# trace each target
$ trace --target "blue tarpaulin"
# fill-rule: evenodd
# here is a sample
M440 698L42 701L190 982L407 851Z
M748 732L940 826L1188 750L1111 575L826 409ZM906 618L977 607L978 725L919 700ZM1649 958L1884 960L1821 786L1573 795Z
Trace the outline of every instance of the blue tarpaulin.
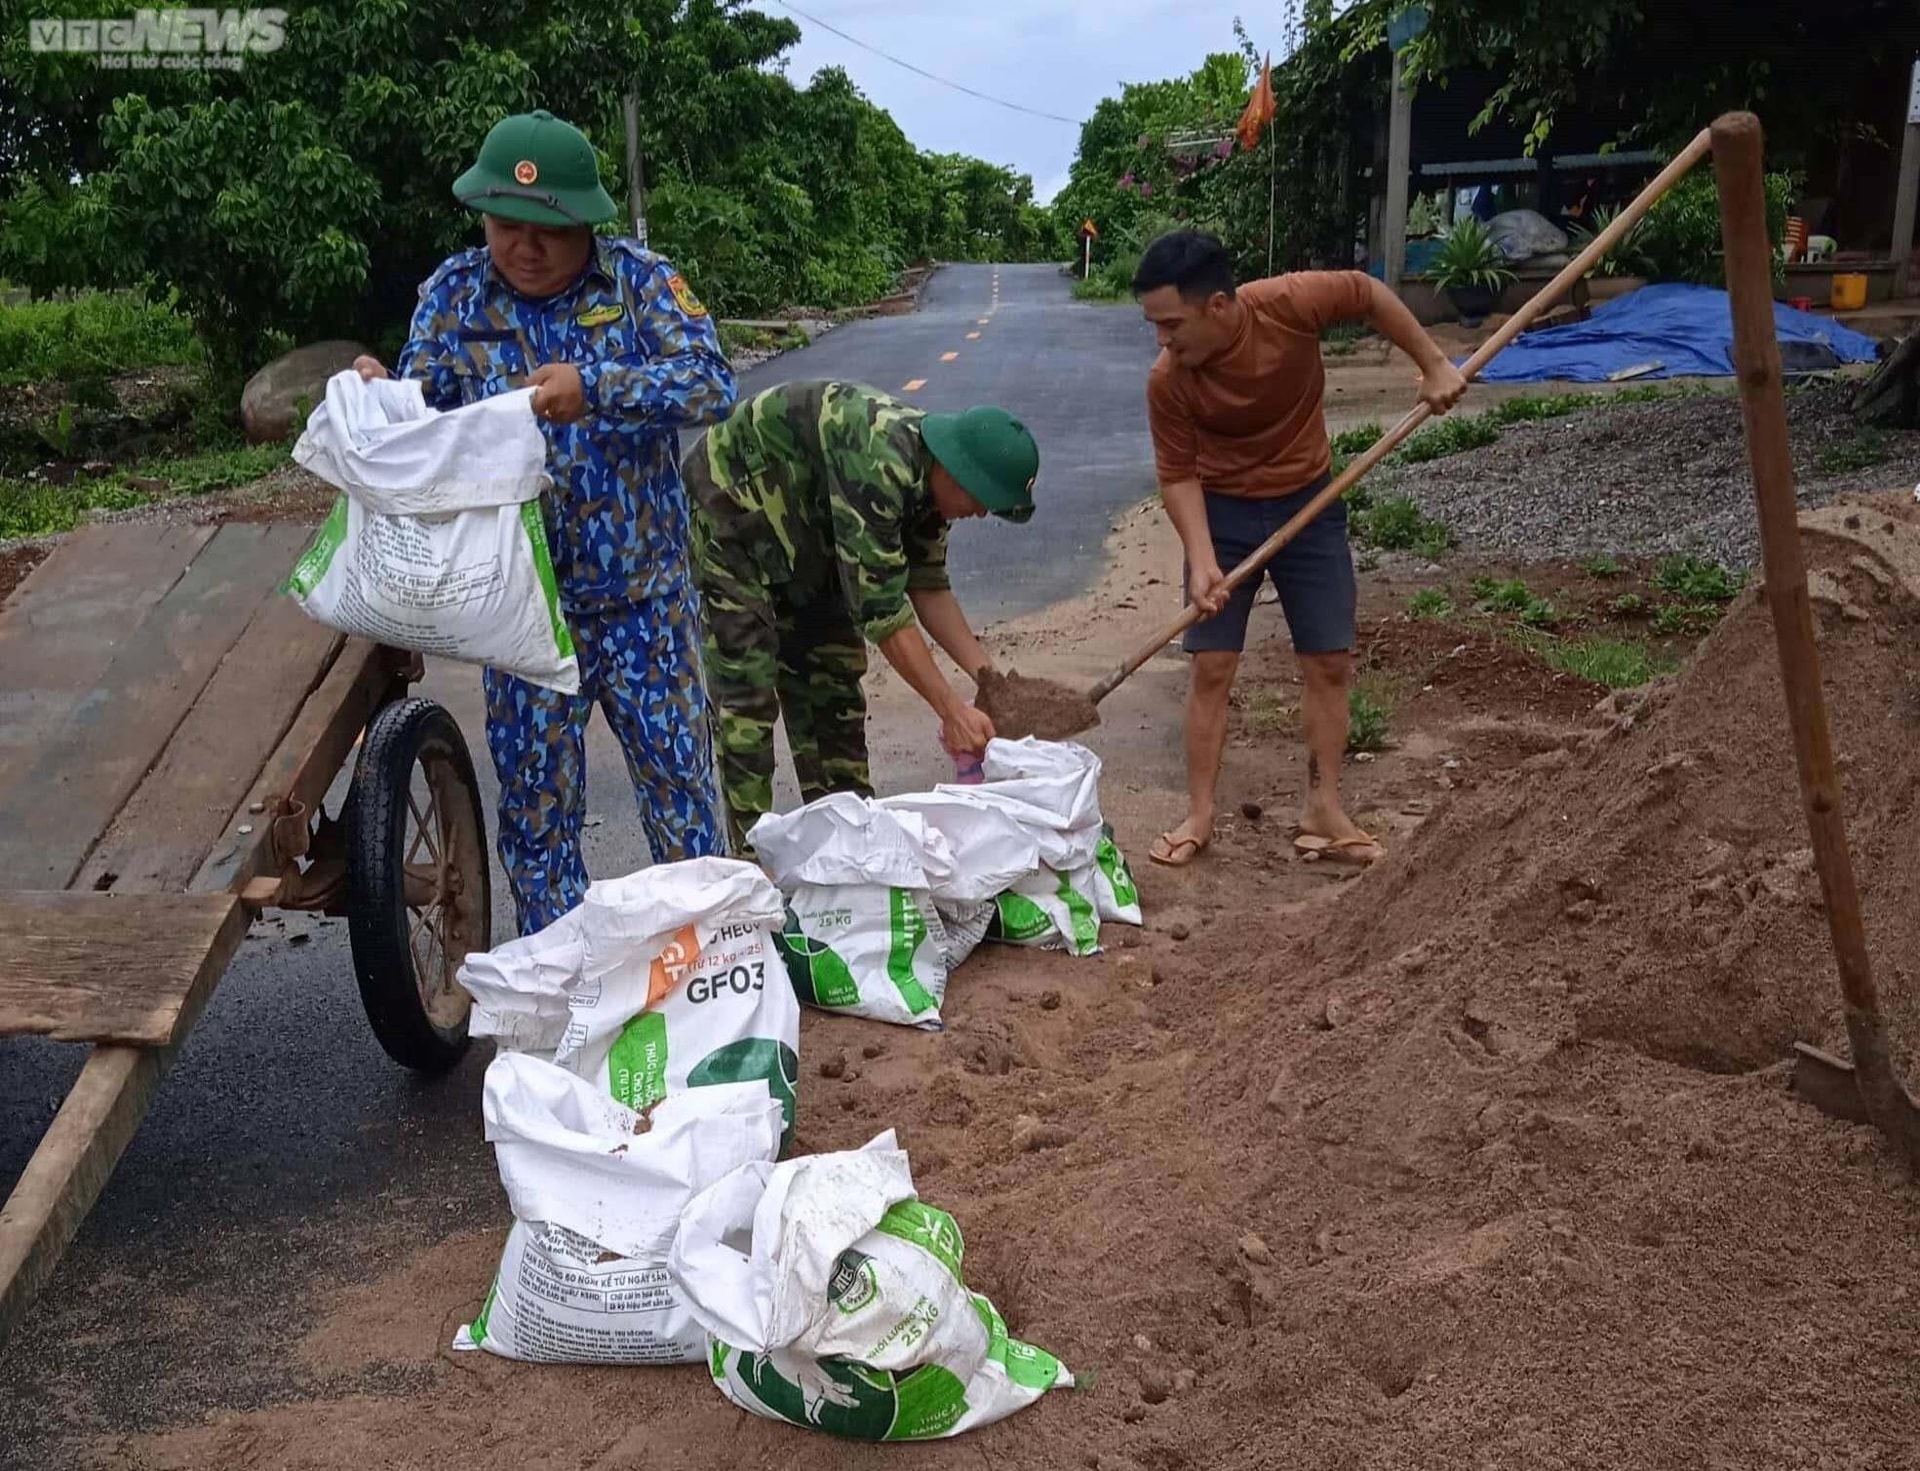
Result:
M1478 381L1514 383L1548 381L1603 382L1619 371L1657 362L1660 366L1635 377L1649 379L1682 376L1733 376L1730 299L1724 290L1681 284L1648 286L1596 308L1588 320L1523 335L1487 364ZM1824 360L1828 349L1840 363L1875 362L1878 352L1875 341L1832 320L1775 303L1775 321L1788 369L1835 365Z

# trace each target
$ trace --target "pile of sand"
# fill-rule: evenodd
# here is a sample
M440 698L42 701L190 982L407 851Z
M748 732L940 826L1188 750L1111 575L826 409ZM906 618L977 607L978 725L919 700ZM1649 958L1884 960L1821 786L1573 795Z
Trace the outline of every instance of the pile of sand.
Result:
M1785 1052L1797 1037L1841 1046L1835 984L1807 851L1766 612L1750 591L1672 686L1557 733L1518 768L1451 796L1414 839L1332 901L1274 908L1257 873L1221 865L1198 879L1140 866L1150 933L1115 931L1098 962L989 947L950 991L943 1035L807 1015L799 1148L850 1148L897 1126L925 1198L955 1213L966 1235L969 1281L1001 1306L1015 1332L1058 1353L1091 1383L960 1441L915 1450L838 1444L741 1415L693 1370L608 1372L455 1361L442 1346L473 1302L504 1228L461 1238L338 1303L309 1339L319 1402L238 1415L145 1441L102 1444L103 1465L433 1465L452 1447L467 1468L723 1460L729 1465L1087 1468L1091 1471L1264 1471L1268 1468L1850 1466L1906 1464L1920 1435L1910 1364L1920 1333L1920 1204L1903 1166L1872 1130L1831 1122L1787 1093ZM1898 1030L1920 1037L1909 967L1919 920L1914 739L1920 720L1920 528L1834 512L1807 538L1821 596L1821 642L1876 963Z
M1586 1040L1617 1040L1652 1056L1715 1072L1739 1072L1780 1063L1795 1040L1822 1041L1844 1053L1837 982L1792 752L1771 619L1756 579L1683 675L1602 710L1600 724L1458 798L1434 816L1369 898L1331 926L1319 953L1367 966L1421 941L1485 990L1532 993L1539 1023ZM1807 514L1804 539L1828 707L1850 839L1882 990L1897 1033L1920 1039L1920 822L1920 529L1904 506L1838 506Z

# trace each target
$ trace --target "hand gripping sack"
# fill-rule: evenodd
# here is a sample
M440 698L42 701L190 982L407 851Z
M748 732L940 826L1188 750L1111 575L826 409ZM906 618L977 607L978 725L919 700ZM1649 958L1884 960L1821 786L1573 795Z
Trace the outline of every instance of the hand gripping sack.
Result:
M531 389L500 395L443 414L427 409L417 380L363 380L349 369L334 376L293 450L295 460L344 492L285 586L310 616L339 631L422 653L491 666L569 694L579 690L578 662L560 602L539 501L548 483L545 439L531 411Z
M685 1208L695 1195L746 1163L774 1159L783 1126L783 1112L762 1081L696 1089L663 1099L646 1116L630 1109L582 1078L524 1053L501 1052L487 1068L484 1096L486 1130L515 1218L493 1283L474 1322L461 1328L453 1346L525 1361L614 1364L690 1363L704 1360L705 1334L666 1271L666 1256Z
M945 873L952 867L944 839L911 814L894 814L851 794L834 794L787 814L767 814L757 821L748 838L786 897L787 915L780 941L794 988L801 1001L832 1011L897 1024L937 1029L953 955L944 922L933 901L928 870Z
M587 1079L632 1109L645 1110L666 1096L709 1085L763 1080L786 1112L782 1149L791 1144L798 1085L799 1009L775 938L786 917L780 894L756 865L710 857L653 866L620 879L594 882L581 904L539 934L467 959L458 977L476 1001L470 1029L475 1036L500 1035Z
M1050 1353L1010 1338L993 1304L964 1286L962 1237L953 1218L917 1199L906 1157L889 1130L860 1150L744 1166L691 1202L669 1255L669 1270L696 1318L710 1331L709 1374L729 1400L758 1415L859 1440L923 1440L955 1436L1030 1406L1051 1388L1073 1386L1073 1376Z

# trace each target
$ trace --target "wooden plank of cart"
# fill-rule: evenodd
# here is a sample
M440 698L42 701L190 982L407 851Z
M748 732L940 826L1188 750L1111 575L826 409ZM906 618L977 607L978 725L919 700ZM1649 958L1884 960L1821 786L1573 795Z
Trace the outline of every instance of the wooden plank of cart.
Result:
M470 754L450 714L407 693L422 671L417 657L323 628L278 590L312 534L301 526L231 524L215 527L99 526L75 534L56 549L0 608L0 1036L35 1034L91 1045L83 1067L0 1213L0 1342L51 1274L137 1128L160 1082L252 922L269 907L345 915L362 999L378 1040L397 1063L431 1073L451 1067L467 1046L469 1000L453 979L462 958L491 941L490 887L485 832ZM354 773L334 815L324 801L351 758Z

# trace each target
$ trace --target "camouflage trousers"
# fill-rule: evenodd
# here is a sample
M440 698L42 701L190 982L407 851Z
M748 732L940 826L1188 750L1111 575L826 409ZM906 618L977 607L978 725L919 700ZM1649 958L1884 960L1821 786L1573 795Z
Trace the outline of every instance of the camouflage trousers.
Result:
M694 576L700 591L705 629L704 660L715 719L720 775L730 822L731 851L737 856L752 856L746 833L773 806L776 722L783 721L803 801L809 802L837 791L872 797L865 729L866 707L861 681L867 669L866 645L833 574L775 582L754 566L752 557L702 536L696 526Z
M586 809L586 727L597 703L622 750L654 862L726 854L714 769L710 715L700 667L699 622L691 587L679 594L613 610L567 614L580 665L581 691L570 696L487 667L483 672L488 744L499 783L498 851L514 897L520 935L535 933L579 905L590 883L580 841Z

